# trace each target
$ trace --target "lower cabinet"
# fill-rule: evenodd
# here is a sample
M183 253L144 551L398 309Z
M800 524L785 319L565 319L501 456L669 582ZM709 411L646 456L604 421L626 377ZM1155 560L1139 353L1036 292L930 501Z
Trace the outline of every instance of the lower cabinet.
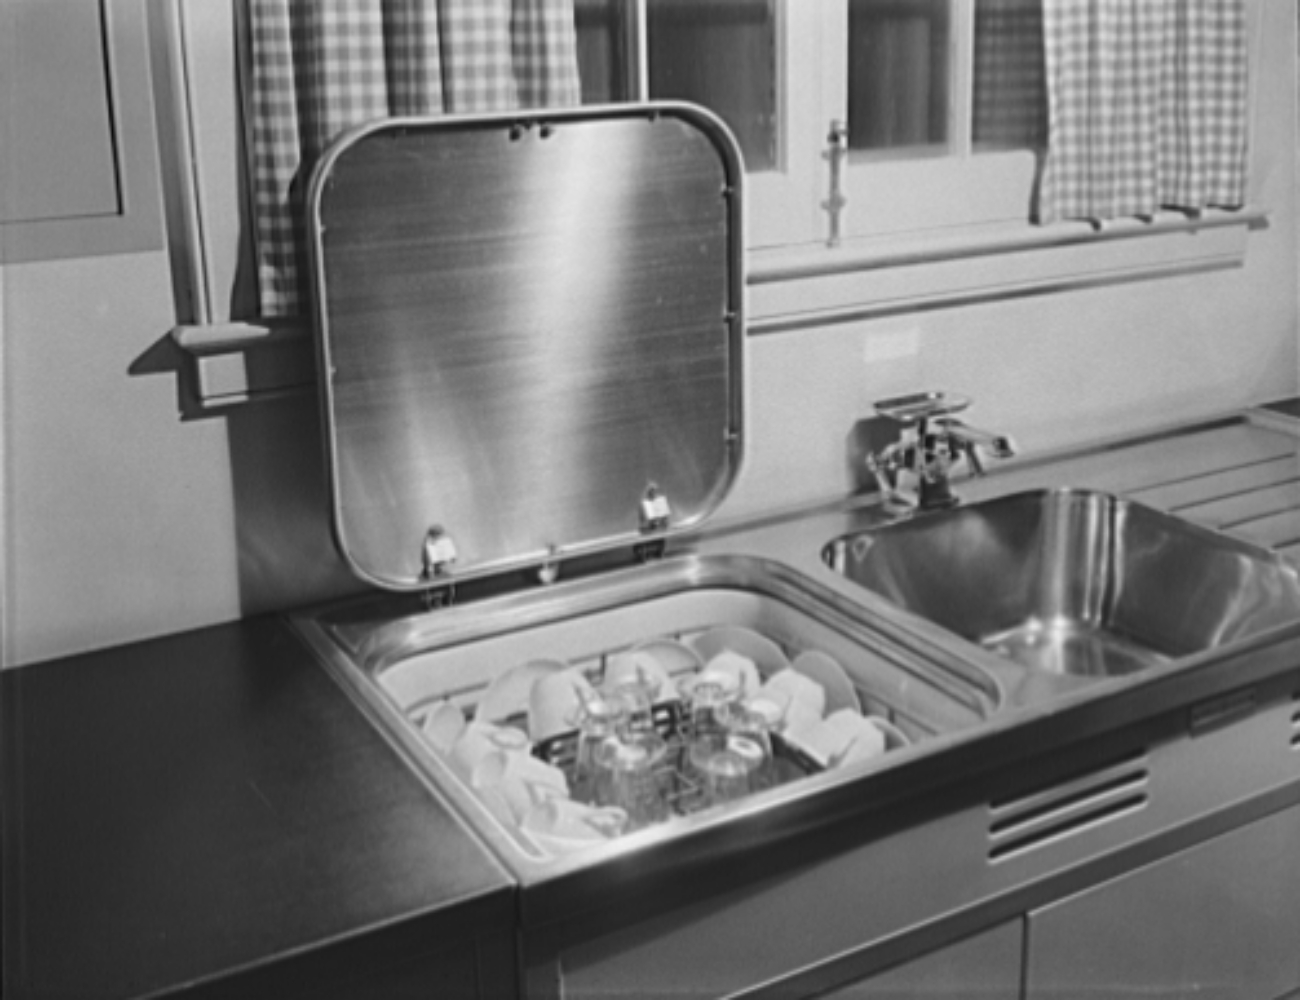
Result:
M1020 1000L1021 990L1023 942L1023 921L1015 920L886 971L820 995L820 1000L969 1000Z
M1300 807L1294 807L1032 912L1028 916L1025 1000L1094 1000L1098 998L1202 998L1206 1000L1275 1000L1300 987Z
M1300 982L1300 806L1291 808L1029 913L1025 919L1007 923L894 968L820 995L825 1000L888 1000L954 998L978 1000L1107 1000L1196 997L1205 1000L1278 1000L1300 996Z

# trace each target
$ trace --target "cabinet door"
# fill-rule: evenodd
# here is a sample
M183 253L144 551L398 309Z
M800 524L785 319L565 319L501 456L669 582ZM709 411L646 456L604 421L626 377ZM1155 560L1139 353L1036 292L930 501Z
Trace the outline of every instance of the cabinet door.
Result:
M820 995L820 1000L1020 1000L1021 990L1023 923L1018 920L982 933L884 972Z
M1294 807L1029 914L1026 1000L1063 1000L1067 998L1184 997L1273 1000L1300 985L1300 807Z
M0 5L0 225L0 260L9 262L161 248L161 206L144 0L107 0L51 3L46 0L5 0Z

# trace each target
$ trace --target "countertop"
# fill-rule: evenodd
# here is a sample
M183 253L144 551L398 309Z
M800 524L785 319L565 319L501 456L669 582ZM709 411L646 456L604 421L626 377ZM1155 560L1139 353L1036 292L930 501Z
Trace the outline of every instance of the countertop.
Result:
M143 997L199 985L186 996L315 995L356 984L357 970L395 967L493 933L508 942L515 904L509 879L454 816L413 774L279 619L261 617L3 672L4 994L9 997Z
M522 905L511 877L367 720L282 618L266 616L2 672L5 996L99 997L365 995L375 969L419 968L428 957L454 953L477 968L475 983L513 989L514 930ZM1295 561L1300 550L1300 440L1291 404L1280 404L1239 421L1208 425L1190 436L1155 435L1092 450L1069 465L1075 483L1114 488L1208 526L1250 538ZM1228 679L1210 671L1150 683L1125 713L1211 696L1254 675ZM1061 467L1050 462L1010 466L988 489L1029 488L1060 475ZM1008 759L1033 732L985 741ZM1069 730L1073 717L1060 713L1039 720L1038 729ZM415 988L437 996L439 980L420 972ZM1103 725L1078 714L1078 736ZM1119 701L1098 707L1114 727ZM971 500L987 487L968 483Z

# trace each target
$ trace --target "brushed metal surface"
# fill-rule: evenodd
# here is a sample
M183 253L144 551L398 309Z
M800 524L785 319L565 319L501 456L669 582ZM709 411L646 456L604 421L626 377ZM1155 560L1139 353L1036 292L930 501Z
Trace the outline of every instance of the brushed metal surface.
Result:
M426 995L469 996L468 990L437 992L442 974L456 982L481 942L510 942L515 887L458 816L400 762L285 625L273 617L255 618L106 649L0 674L0 758L3 762L4 997L158 997L321 998L350 985L355 996L394 996L407 975L424 975ZM509 995L483 987L482 996Z
M429 527L441 524L456 546L458 576L481 575L636 540L640 500L652 483L666 494L673 512L669 533L696 525L720 502L738 469L741 427L740 166L730 135L711 115L687 105L466 119L392 120L351 133L335 146L315 174L311 197L313 273L335 530L343 554L362 578L395 590L421 587L421 545Z
M538 884L583 870L607 870L611 863L651 871L679 850L691 851L682 834L723 829L741 815L765 814L764 826L776 830L779 809L796 818L812 808L816 792L863 780L917 758L979 726L996 711L1000 692L994 680L976 669L961 675L879 639L852 603L779 564L749 557L698 557L683 554L646 565L417 614L391 615L391 594L293 618L295 626L320 659L420 773L466 816L507 867L525 884ZM915 743L861 768L833 768L731 804L727 809L681 816L568 857L547 857L524 834L493 821L477 796L425 742L416 723L385 690L384 673L417 660L430 679L430 695L472 707L491 679L540 655L578 664L596 662L614 645L624 649L648 638L702 630L722 623L756 628L790 649L818 648L831 653L878 711L908 729Z
M1031 913L1026 968L1027 996L1071 1000L1104 996L1110 998L1189 997L1237 998L1282 996L1296 986L1298 964L1296 942L1300 937L1300 911L1293 900L1300 889L1300 868L1282 859L1293 858L1300 831L1300 808L1293 808Z
M917 615L1029 667L1057 673L1096 676L1121 675L1241 640L1300 619L1300 579L1282 560L1242 542L1111 494L1061 489L1021 493L901 522L886 529L840 539L827 548L827 561L849 579Z

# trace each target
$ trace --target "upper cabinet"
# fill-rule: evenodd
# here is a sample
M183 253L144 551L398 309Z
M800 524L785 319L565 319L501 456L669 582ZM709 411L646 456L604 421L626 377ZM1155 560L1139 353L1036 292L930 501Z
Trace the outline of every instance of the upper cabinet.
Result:
M150 81L145 0L1 0L0 5L0 262L6 263L156 249L164 245L157 147Z

